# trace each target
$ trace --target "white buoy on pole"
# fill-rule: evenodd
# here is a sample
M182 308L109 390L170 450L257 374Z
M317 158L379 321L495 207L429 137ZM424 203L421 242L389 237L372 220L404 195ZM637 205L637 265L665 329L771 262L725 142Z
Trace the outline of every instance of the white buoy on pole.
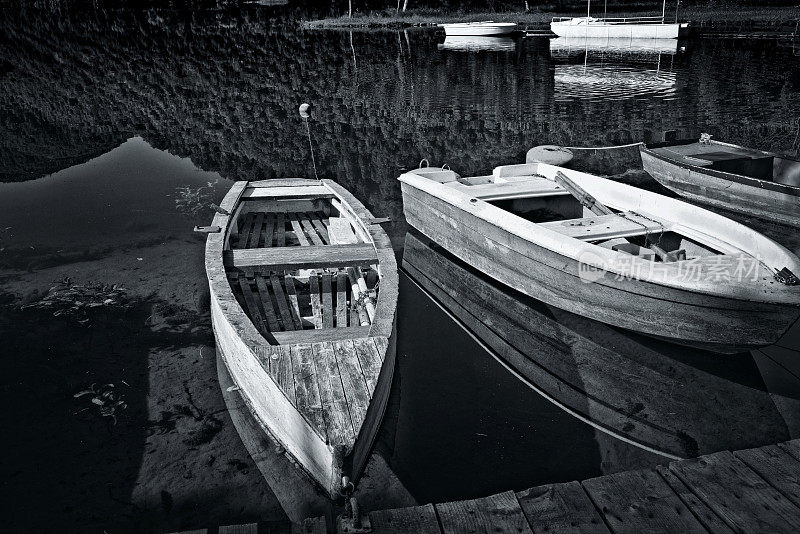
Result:
M316 179L319 179L318 176L316 167L314 154L312 141L310 131L309 120L311 108L310 104L306 103L302 103L298 110L301 118L304 119L306 126L313 168L314 168L314 174Z

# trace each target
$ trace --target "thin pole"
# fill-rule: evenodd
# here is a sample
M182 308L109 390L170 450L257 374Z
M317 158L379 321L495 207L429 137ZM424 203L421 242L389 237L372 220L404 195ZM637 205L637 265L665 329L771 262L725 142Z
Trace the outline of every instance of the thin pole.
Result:
M587 0L587 24L588 24L590 16L590 6L591 0Z
M304 118L306 124L309 143L311 156L312 160L312 166L313 164L315 178L318 180L317 170L316 167L314 154L309 125L308 118Z
M665 19L666 0L663 0L662 9L662 24L664 23Z
M605 0L604 5L604 19L607 18L607 0Z

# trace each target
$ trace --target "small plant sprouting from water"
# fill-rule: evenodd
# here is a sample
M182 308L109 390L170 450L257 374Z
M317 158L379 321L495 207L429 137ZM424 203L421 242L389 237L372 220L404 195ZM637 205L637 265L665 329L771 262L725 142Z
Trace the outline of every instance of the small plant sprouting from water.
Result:
M71 318L84 327L90 323L90 316L93 311L114 306L127 307L126 289L118 284L109 285L97 284L76 284L72 282L71 278L67 277L48 290L44 297L28 304L24 304L20 309L35 309L52 311L53 316Z
M189 216L196 216L206 209L215 207L212 201L212 194L214 186L218 183L218 180L208 182L204 185L195 188L189 185L176 187L175 204L177 210L182 213Z
M113 424L115 425L117 421L117 414L127 408L127 403L123 400L123 396L116 391L114 385L110 383L99 385L93 383L90 388L81 391L73 395L75 399L88 396L92 405L76 412L76 414L89 410L95 407L100 416L111 418Z

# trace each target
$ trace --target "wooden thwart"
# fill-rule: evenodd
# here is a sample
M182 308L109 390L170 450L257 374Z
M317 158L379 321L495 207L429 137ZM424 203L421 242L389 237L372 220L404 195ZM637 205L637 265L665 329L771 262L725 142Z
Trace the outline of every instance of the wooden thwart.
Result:
M282 271L301 268L308 269L331 267L343 267L355 265L368 265L377 262L377 255L373 244L362 244L327 246L312 246L227 250L222 253L225 266L246 269L258 268L264 270Z

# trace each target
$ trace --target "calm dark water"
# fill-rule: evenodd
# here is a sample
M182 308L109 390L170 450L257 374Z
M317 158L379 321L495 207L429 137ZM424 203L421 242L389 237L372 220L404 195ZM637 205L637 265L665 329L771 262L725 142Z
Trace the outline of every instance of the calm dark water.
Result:
M285 519L237 438L217 388L202 260L203 240L190 227L209 222L210 211L192 214L176 209L177 187L189 186L217 202L232 180L311 175L308 140L295 109L303 101L314 104L311 130L319 175L337 179L378 215L393 218L387 228L399 253L406 233L396 175L425 158L466 174L487 172L495 165L521 160L529 147L541 144L600 146L705 132L744 145L796 154L800 141L800 59L778 42L711 40L682 42L668 48L618 43L611 52L591 45L532 39L501 43L503 51L465 52L448 46L433 32L350 33L297 31L297 20L253 8L239 12L99 11L46 15L29 11L6 11L0 19L0 255L2 366L2 420L7 436L0 466L5 515L17 531L136 531L167 530L241 521ZM403 486L421 502L463 498L553 481L578 479L662 461L570 417L512 376L407 277L403 277L398 322L398 380L378 447ZM761 399L770 427L745 428L724 445L726 419L705 431L722 447L800 435L800 371L794 362L799 337L795 332L778 347L725 360L618 337L630 355L657 353L721 386ZM37 306L20 309L66 277L80 284L123 284L126 299L92 312L88 324ZM615 173L649 188L634 151L581 153L574 165L599 173ZM127 402L114 423L77 392L111 382ZM796 232L745 220L800 253ZM594 336L598 327L559 316L583 336ZM735 395L717 402L736 413Z

